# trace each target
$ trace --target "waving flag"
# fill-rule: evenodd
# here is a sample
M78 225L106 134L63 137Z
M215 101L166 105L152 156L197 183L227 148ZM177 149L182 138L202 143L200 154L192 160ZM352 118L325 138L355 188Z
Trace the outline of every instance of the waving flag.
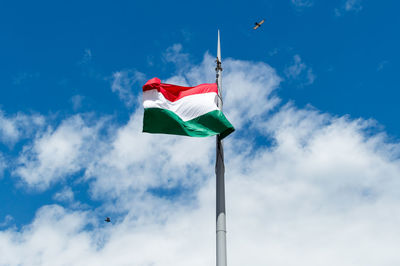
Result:
M217 84L213 83L209 84L203 84L193 87L185 87L169 84L164 84L157 78L153 78L146 83L143 87L143 103L144 109L143 132L182 135L197 137L202 137L211 136L219 134L222 139L234 131L233 127L224 115L217 105L218 95L218 91Z

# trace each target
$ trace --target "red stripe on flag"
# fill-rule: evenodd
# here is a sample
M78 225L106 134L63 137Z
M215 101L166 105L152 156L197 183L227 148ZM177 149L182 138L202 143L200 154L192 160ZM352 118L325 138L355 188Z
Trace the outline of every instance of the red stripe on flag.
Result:
M143 87L143 91L151 90L156 89L168 100L172 102L176 101L184 97L191 95L206 93L213 92L218 93L217 83L201 84L194 87L186 87L168 84L161 83L160 79L154 78L148 81Z

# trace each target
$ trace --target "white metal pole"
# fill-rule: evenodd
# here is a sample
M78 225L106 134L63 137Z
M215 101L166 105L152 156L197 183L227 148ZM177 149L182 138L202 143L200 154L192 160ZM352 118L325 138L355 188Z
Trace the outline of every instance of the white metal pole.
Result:
M216 164L215 168L216 176L216 266L227 266L226 243L226 229L225 194L224 175L225 171L224 166L224 161L223 144L221 139L219 135L216 138ZM218 29L217 61L216 74L216 80L218 87L218 93L219 97L218 101L218 105L221 110L223 105L222 98L222 76L221 57L220 38L220 34Z

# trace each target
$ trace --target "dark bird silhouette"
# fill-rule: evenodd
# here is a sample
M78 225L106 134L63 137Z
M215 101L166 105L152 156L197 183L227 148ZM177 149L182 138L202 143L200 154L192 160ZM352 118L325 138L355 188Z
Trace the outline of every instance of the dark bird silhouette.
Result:
M252 28L255 30L261 26L265 21L264 19L259 22L255 22L255 26Z
M107 222L111 222L110 218L109 217L105 217L107 218L103 221Z

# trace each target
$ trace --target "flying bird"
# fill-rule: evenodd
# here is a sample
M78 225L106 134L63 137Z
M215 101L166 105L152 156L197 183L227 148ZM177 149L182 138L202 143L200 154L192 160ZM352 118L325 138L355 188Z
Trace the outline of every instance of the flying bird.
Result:
M109 217L105 217L107 218L103 221L107 222L111 222L110 218Z
M264 19L259 22L255 22L255 26L252 28L255 30L261 26L265 21Z

